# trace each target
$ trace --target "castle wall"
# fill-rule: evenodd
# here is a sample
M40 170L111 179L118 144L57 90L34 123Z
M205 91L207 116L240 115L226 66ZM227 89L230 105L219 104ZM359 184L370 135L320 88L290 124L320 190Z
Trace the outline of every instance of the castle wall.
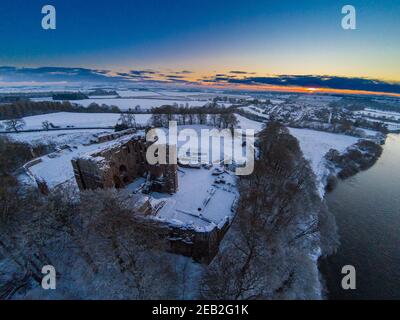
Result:
M219 244L230 227L229 221L226 221L222 228L214 228L205 232L199 232L191 228L186 228L170 227L170 231L168 240L170 249L171 252L180 254L186 256L191 257L196 261L203 263L209 264L217 254L219 249Z
M154 191L174 193L178 190L177 165L173 164L151 165L146 162L146 152L149 145L143 138L137 136L119 145L118 143L105 149L83 157L73 159L72 163L76 180L78 185L81 190L103 188L122 188L133 182L137 178L150 173L150 178L153 182Z

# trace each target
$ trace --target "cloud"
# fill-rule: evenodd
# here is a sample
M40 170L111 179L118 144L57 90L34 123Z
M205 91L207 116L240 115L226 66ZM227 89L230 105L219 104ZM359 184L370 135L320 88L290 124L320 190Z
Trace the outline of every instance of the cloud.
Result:
M6 81L13 82L33 81L42 82L57 81L80 82L80 81L97 82L111 81L116 79L110 75L110 71L107 70L80 68L52 67L24 68L11 67L7 66L2 66L0 69L0 76Z
M180 71L176 71L172 73L177 74L179 75L180 74L191 74L194 72L187 70L184 70Z
M151 82L158 81L152 77L157 76L158 72L153 70L131 70L127 72L113 72L109 70L99 69L78 68L58 67L48 67L28 68L20 67L0 66L0 76L3 81L12 82L24 82L28 81L39 82L43 82L66 81L70 83L78 82L99 83L130 82L134 81L137 82Z
M130 74L135 75L157 74L159 72L157 72L153 70L133 70L129 71Z
M243 74L255 74L255 72L250 72L242 71L235 70L228 72L231 74L245 75Z
M180 75L172 74L168 75L164 75L164 77L172 79L184 79L185 77Z
M171 70L167 73L162 73L158 71L148 69L140 70L130 70L126 72L113 72L109 70L99 69L58 67L49 67L27 68L8 66L0 66L0 78L3 83L11 83L15 82L28 83L41 83L48 82L59 83L63 82L72 83L78 82L97 83L113 83L120 82L125 83L162 84L167 83L171 84L175 83L180 84L195 84L204 83L225 86L242 84L251 86L268 85L275 85L283 87L303 87L356 90L393 93L400 94L400 82L389 82L373 79L357 77L344 77L324 75L288 75L266 76L255 76L254 73L236 70L231 71L227 74L223 73L217 73L212 76L204 76L195 81L188 80L185 76L192 72L187 70L175 71Z
M279 75L277 76L247 76L240 78L233 76L226 76L222 77L216 76L212 79L216 82L224 82L232 84L261 85L297 86L302 87L324 88L333 89L341 89L356 90L380 92L400 93L400 83L396 82L388 82L374 79L351 77L328 76L306 75Z
M119 72L116 74L126 80L134 79L135 80L145 80L152 79L154 78L150 75L146 75L146 73L138 72L131 72L127 73L123 72Z

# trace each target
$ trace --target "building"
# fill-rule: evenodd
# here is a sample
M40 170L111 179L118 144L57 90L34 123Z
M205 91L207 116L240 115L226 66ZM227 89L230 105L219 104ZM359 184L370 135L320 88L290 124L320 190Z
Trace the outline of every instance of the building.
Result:
M146 160L146 153L150 143L146 142L144 137L137 135L129 135L120 137L99 149L72 159L72 164L76 181L80 190L103 188L124 188L138 178L146 178L149 191L153 191L169 193L176 193L178 188L177 164L164 164L150 165ZM167 152L176 146L166 146Z

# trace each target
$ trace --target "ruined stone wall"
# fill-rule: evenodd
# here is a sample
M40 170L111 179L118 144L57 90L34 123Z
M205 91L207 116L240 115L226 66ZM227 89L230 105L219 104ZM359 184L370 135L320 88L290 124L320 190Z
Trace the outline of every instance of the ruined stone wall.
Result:
M181 254L192 258L196 261L207 264L209 264L217 254L219 250L219 245L225 234L231 225L227 220L220 230L216 227L208 231L203 232L197 231L192 228L186 228L172 227L170 226L168 239L169 243L169 250L174 253Z
M103 134L97 135L97 138L92 142L96 143L100 143L108 141L111 141L121 137L125 135L132 134L134 134L137 130L133 128L131 128L129 129L123 130L118 132L114 132Z
M97 165L96 165L89 159L72 159L71 161L73 166L74 174L77 184L80 190L104 188L104 183L102 173L99 169Z
M78 185L81 190L87 189L108 188L122 188L131 183L137 178L150 174L150 180L152 180L155 191L171 193L175 193L178 189L177 170L177 166L173 164L161 165L149 165L146 160L146 151L149 144L141 137L137 136L123 143L114 145L97 152L78 158L73 159L72 163L76 180Z
M129 184L139 177L143 176L145 169L145 160L142 148L142 142L137 139L129 141L125 144L112 149L108 149L100 155L107 159L107 165L101 168L103 173L104 187L107 188L113 187L117 188L121 188Z
M177 164L161 164L151 165L147 164L146 167L150 175L152 180L156 180L162 177L162 185L161 183L157 189L157 184L154 184L153 189L155 191L169 193L174 193L178 191L178 185ZM166 149L166 157L168 160L170 151L176 159L176 146L167 146L163 145L162 147Z

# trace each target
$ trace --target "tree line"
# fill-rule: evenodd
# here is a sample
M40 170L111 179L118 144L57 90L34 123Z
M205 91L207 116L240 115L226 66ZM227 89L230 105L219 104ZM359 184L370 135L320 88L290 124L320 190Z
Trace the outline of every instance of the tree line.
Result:
M47 101L42 101L38 102L27 100L17 101L13 103L1 105L0 110L0 120L16 119L29 116L58 112L72 112L95 113L119 113L122 111L116 106L100 105L96 103L92 103L88 106L84 107L80 105L74 104L68 101L59 102Z
M155 127L168 127L168 121L176 121L178 125L193 125L197 124L202 125L208 125L222 129L228 128L233 130L238 125L238 121L236 117L233 113L235 109L231 108L226 108L215 103L211 103L201 107L193 107L173 105L167 105L151 109L152 116L150 120L150 124Z
M260 134L258 145L259 154L252 174L240 178L239 183L240 199L235 219L231 227L221 245L220 253L205 270L201 279L200 292L201 297L207 299L231 299L235 300L262 299L319 299L319 277L316 263L311 254L321 247L323 255L331 253L338 241L333 217L328 211L317 194L314 175L308 163L303 156L296 138L290 135L288 129L276 122L271 122Z

